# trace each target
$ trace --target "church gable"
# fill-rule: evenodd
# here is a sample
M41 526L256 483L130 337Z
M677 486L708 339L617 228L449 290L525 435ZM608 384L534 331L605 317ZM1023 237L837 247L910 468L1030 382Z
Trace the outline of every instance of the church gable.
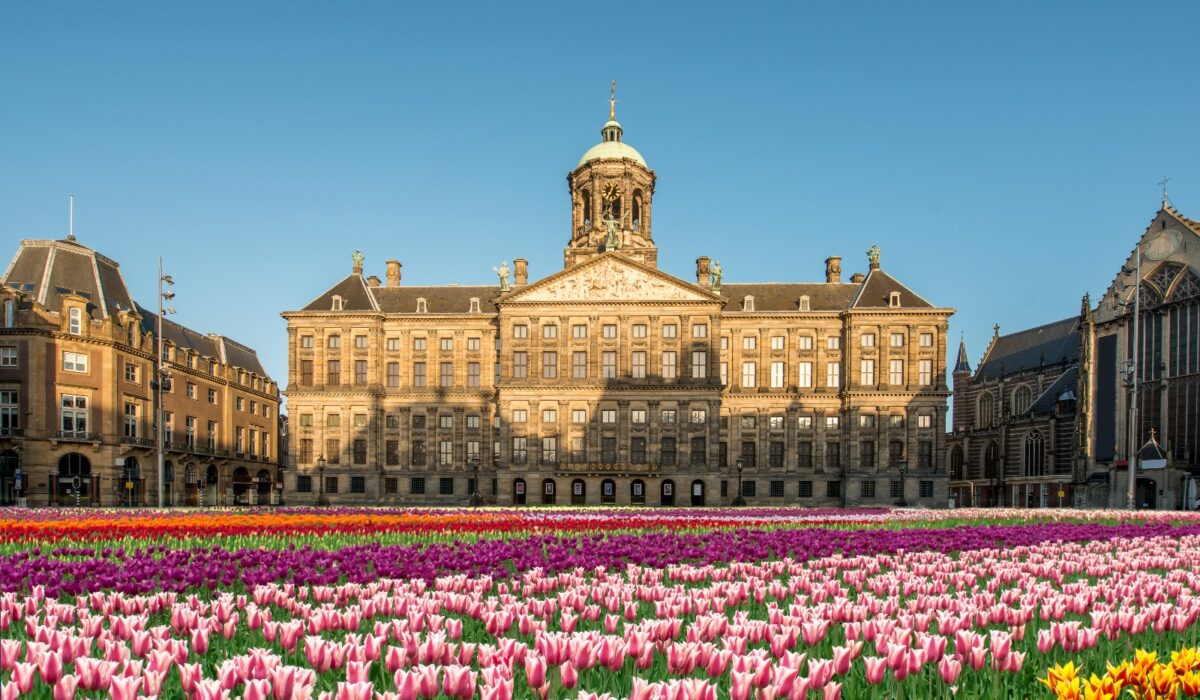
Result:
M673 277L613 254L606 254L586 263L569 268L508 296L501 302L600 302L623 301L655 301L712 302L721 301L719 297Z

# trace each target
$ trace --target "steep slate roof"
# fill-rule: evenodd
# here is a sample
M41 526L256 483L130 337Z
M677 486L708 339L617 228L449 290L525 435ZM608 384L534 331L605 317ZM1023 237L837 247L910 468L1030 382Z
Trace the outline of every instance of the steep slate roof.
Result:
M1053 323L1001 336L995 340L981 363L975 375L975 379L992 379L1034 369L1044 365L1048 366L1079 360L1079 321L1077 317L1070 317Z
M731 283L721 285L721 294L729 299L724 309L728 312L741 311L744 297L748 295L753 296L755 301L755 312L780 311L798 311L798 301L801 296L808 296L810 300L810 310L815 311L841 311L848 308L860 285L854 284L799 283Z
M222 363L249 371L264 377L268 376L255 351L241 344L219 335L211 334L203 334L164 317L163 322L163 338L177 347L195 352L203 357L211 357ZM155 312L138 305L137 310L142 317L141 326L143 332L155 335L156 330L157 316Z
M332 309L332 303L334 295L342 297L343 303L342 311L377 311L378 309L365 281L360 274L352 273L304 307L303 311L328 311Z
M859 292L853 303L853 309L885 307L889 307L889 297L892 292L900 292L900 304L902 308L932 308L933 305L881 269L871 269L863 283Z
M481 313L496 314L495 300L500 294L498 286L446 286L390 287L376 287L369 290L377 301L379 310L385 313L416 313L418 297L426 299L427 312L434 314L464 314L470 311L470 299L474 297L479 299Z
M91 319L98 320L122 310L132 310L134 303L121 275L118 263L73 240L23 240L0 283L28 294L45 307L57 311L61 306L62 296L77 294L89 300L88 309Z
M1037 414L1044 414L1053 412L1060 397L1067 391L1073 391L1077 385L1078 367L1074 366L1066 371L1041 394L1030 406L1026 413Z
M965 345L965 338L960 338L960 342L954 373L958 373L962 372L969 373L970 369L969 359Z

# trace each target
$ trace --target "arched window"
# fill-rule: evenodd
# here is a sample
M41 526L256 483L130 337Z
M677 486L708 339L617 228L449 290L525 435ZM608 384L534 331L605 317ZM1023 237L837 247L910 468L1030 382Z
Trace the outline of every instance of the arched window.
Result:
M639 231L641 227L642 209L642 194L640 190L635 190L633 197L632 210L632 226L635 231Z
M979 399L978 404L977 419L976 421L977 427L989 427L993 424L994 412L994 399L991 393L983 393Z
M68 330L70 334L78 335L82 333L82 311L77 307L73 307L69 309L69 325Z
M1020 386L1013 392L1013 402L1012 407L1013 415L1019 416L1024 414L1029 410L1032 400L1032 392L1028 386Z
M1045 474L1045 457L1043 439L1039 431L1033 431L1026 438L1024 444L1024 470L1025 476L1041 476Z
M998 474L998 446L996 442L990 442L986 447L984 453L984 478L989 480L997 478Z
M959 481L964 479L963 460L963 451L961 447L956 445L951 451L950 460L950 479L953 481Z
M586 189L581 191L581 221L585 231L591 228L592 216L590 192Z

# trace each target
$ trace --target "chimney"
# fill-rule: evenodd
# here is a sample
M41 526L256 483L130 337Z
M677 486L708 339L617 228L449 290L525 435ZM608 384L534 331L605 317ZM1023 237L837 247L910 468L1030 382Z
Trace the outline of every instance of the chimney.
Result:
M380 287L381 281L376 275L371 275L367 277L368 286L372 288Z
M401 274L401 264L398 260L392 259L386 261L386 287L396 287L400 286Z
M522 258L516 258L514 261L514 286L518 288L526 286L528 274L527 265L527 260Z
M696 269L697 285L706 288L710 287L710 258L706 256L697 257L696 264Z
M826 268L825 273L826 279L826 283L833 284L841 284L841 256L832 256L825 259Z
M852 274L850 278L850 282L854 284L861 284L865 278L864 273L857 272Z

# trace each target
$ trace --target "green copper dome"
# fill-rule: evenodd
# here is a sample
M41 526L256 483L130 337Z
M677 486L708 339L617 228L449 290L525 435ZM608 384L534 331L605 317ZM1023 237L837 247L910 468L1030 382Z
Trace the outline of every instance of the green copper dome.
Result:
M627 158L631 159L643 167L648 167L644 159L636 149L620 141L609 141L600 143L588 149L577 164L577 168L593 160L617 160Z

